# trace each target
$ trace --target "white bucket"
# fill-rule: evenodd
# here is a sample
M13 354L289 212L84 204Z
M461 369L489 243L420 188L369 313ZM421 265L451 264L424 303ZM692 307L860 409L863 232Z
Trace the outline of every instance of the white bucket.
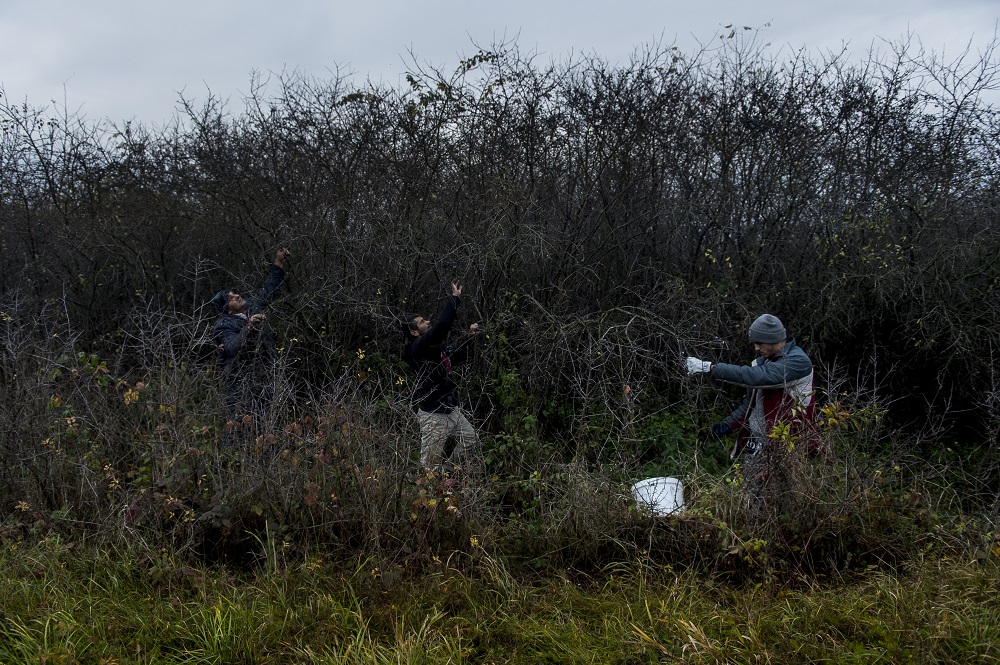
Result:
M636 482L631 489L632 495L637 504L642 508L646 509L656 516L669 515L683 510L683 487L681 481L672 477L653 477Z

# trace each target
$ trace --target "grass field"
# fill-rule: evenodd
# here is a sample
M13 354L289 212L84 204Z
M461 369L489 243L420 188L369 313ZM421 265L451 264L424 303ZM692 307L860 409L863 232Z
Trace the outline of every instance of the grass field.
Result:
M443 562L437 570L380 569L367 561L329 562L316 555L243 573L217 568L193 567L166 554L102 550L49 538L35 544L6 543L0 558L0 660L4 663L84 664L165 663L793 663L984 663L1000 661L1000 574L995 553L979 561L935 558L909 564L891 573L875 569L838 581L781 580L760 584L730 585L700 573L626 563L594 574L512 575L502 564L486 556L462 573Z

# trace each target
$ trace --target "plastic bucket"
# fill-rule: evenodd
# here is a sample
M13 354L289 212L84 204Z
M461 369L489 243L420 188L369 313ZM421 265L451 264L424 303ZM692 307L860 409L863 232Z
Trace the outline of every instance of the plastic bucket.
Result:
M645 509L657 516L663 516L673 514L683 510L683 487L681 481L672 477L653 477L636 482L631 488L632 496L640 508Z

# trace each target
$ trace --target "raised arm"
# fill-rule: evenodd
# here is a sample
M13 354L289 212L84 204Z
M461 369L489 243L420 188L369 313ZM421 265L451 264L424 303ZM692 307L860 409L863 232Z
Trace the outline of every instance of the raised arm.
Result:
M276 296L285 276L284 263L285 259L290 255L290 251L286 248L282 248L277 251L274 262L269 267L268 274L264 282L257 295L257 299L261 305L271 302Z
M782 387L808 376L813 370L812 363L804 353L791 353L773 361L746 366L718 363L712 364L709 376L715 380L751 388L775 388Z
M457 345L449 355L452 364L456 366L467 362L475 348L473 341L477 336L479 332L479 323L474 323L470 325L467 336Z
M461 302L462 284L457 281L451 283L451 293L434 323L426 333L418 338L414 345L418 346L439 344L445 341L456 318L457 309Z

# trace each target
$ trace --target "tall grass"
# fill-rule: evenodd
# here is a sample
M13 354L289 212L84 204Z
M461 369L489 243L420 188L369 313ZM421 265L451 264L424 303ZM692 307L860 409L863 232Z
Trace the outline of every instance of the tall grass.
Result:
M516 579L485 569L464 574L453 569L422 575L403 574L387 581L368 560L348 567L314 557L254 573L233 574L223 569L167 562L152 576L149 561L136 551L109 552L50 539L31 545L7 544L0 555L0 663L600 663L683 662L693 663L912 662L964 663L1000 660L1000 616L995 601L1000 589L1000 570L996 556L981 560L936 559L908 566L896 576L876 571L834 586L792 586L776 583L736 586L689 571L621 564L592 576L577 574Z

